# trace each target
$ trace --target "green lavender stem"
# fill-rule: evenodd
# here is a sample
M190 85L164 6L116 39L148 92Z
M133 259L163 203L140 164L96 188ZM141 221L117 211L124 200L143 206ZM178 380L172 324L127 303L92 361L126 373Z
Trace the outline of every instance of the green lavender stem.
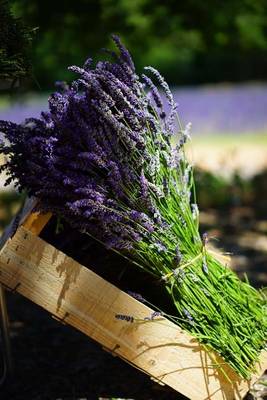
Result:
M267 328L266 309L266 302L259 292L246 283L239 280L235 273L212 257L208 255L208 276L204 276L199 261L187 269L184 282L178 283L175 279L167 289L173 299L179 314L183 315L185 309L194 318L181 325L192 334L201 342L208 344L215 350L242 376L248 379L253 371L261 349L265 346ZM195 274L199 279L198 285L192 279Z
M162 175L168 173L170 194L162 199L157 199L157 204L164 218L169 224L169 229L162 230L155 240L159 240L166 246L166 251L158 252L151 245L151 238L146 242L137 243L132 257L147 270L162 279L177 309L178 324L203 343L217 352L242 378L249 379L259 358L260 352L266 344L267 324L267 302L264 294L256 290L247 282L242 282L232 270L217 260L204 245L198 229L199 223L198 218L194 217L190 205L189 198L186 194L186 190L191 190L194 185L193 178L189 182L187 187L181 183L181 176L187 165L185 160L180 171L169 172L162 167L161 171ZM183 259L178 266L173 265L175 250L178 243Z

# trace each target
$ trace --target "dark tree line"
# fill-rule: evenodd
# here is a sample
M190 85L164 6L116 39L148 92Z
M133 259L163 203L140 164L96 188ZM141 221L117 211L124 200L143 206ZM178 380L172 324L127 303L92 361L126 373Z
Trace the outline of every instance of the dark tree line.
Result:
M29 73L30 67L30 53L31 32L25 27L20 19L14 17L10 10L10 5L8 1L4 0L0 0L0 87L4 87L6 82L11 83L18 79L25 77Z

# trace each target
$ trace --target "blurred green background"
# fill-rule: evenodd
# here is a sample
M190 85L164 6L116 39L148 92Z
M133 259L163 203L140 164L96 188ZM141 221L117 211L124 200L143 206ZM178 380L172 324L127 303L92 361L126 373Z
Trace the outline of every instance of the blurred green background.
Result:
M34 75L42 90L51 89L54 81L59 79L66 80L70 77L66 69L66 65L79 64L89 55L96 56L101 48L109 45L109 33L118 33L134 55L138 71L145 65L155 65L171 84L194 84L225 81L265 80L267 76L267 4L266 0L190 0L186 1L166 0L89 0L42 1L16 0L10 2L15 16L21 17L30 29L37 28L34 35L32 57ZM37 82L32 81L33 88Z

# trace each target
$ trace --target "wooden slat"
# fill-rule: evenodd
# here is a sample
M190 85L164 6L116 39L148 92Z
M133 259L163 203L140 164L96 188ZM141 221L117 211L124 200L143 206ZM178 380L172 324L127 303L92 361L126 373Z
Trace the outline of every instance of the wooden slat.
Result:
M43 214L39 212L32 212L37 205L38 199L31 197L32 198L27 198L21 209L12 220L11 222L5 230L3 234L0 239L0 250L4 246L8 239L12 237L16 231L18 227L22 225L33 233L39 235L52 216L52 214L50 213Z
M159 317L152 321L144 320L150 316L153 310L128 295L53 247L23 227L20 227L15 235L6 244L0 254L0 282L12 289L16 289L20 293L45 309L57 318L75 327L121 357L150 375L168 385L191 399L201 400L208 399L216 400L223 399L227 400L240 399L247 391L249 387L249 382L241 382L237 375L228 366L224 366L224 370L231 379L233 383L228 382L218 368L214 367L214 362L223 362L218 356L207 353L196 340L177 326L164 318ZM115 319L116 314L130 315L135 318L133 323ZM258 376L267 366L267 358L264 352Z
M34 213L30 213L22 224L24 228L29 230L31 232L36 235L39 235L50 219L51 219L52 215L51 213L42 214L38 212L32 212Z
M40 233L52 217L52 213L47 213L43 214L39 212L33 211L35 207L36 207L38 203L38 199L36 198L27 198L27 199L23 208L22 214L21 216L19 225L23 225L23 226L34 234L39 235Z
M25 202L19 211L14 217L6 228L0 239L0 248L1 250L7 241L9 239L14 235L17 229L24 221L25 220L30 216L33 209L36 204L36 200L33 198L30 199L28 197Z

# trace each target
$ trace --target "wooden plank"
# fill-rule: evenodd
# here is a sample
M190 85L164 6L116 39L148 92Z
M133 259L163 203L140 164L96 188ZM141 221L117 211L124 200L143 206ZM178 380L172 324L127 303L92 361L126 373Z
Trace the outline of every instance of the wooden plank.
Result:
M22 224L25 229L27 229L36 235L39 235L40 233L46 225L52 216L52 214L51 213L47 213L43 214L39 212L33 212L31 213L30 213Z
M0 239L0 250L4 246L7 241L13 236L19 226L22 225L33 233L39 235L42 230L48 222L52 216L51 212L43 214L39 212L33 212L33 209L37 206L38 199L32 197L26 199L21 209L15 216L4 232Z
M27 198L24 203L19 212L15 216L12 220L8 227L5 229L4 233L0 239L0 250L4 247L7 242L11 240L12 237L15 233L20 225L25 224L28 228L30 230L37 235L41 232L44 227L49 220L52 214L46 214L44 215L36 212L34 213L32 212L36 205L38 201L36 198L32 197L33 198ZM12 366L13 364L11 354L10 334L9 329L8 317L5 298L5 290L4 286L0 283L0 319L1 325L0 329L3 337L3 355L9 374L12 370Z
M24 222L31 213L33 209L36 204L36 199L32 198L31 199L27 198L25 202L21 208L18 212L14 217L10 223L6 228L3 234L0 239L0 249L2 249L5 244L15 233L20 224Z
M23 226L34 234L39 235L40 233L46 225L52 216L52 213L44 213L44 214L39 212L33 211L35 207L36 207L38 203L38 199L36 198L27 198L27 199L23 208L23 211L20 220L20 224L18 225L23 225Z
M208 399L217 400L222 399L226 400L241 399L249 388L250 383L242 381L232 370L229 366L223 366L225 372L232 381L231 384L213 363L223 363L218 355L208 353L200 346L198 342L176 325L162 317L151 320L144 320L152 315L153 310L128 295L53 247L23 227L20 227L14 236L0 252L0 282L10 288L15 290L53 314L58 319L73 326L100 343L105 347L154 378L170 386L191 399L201 400ZM114 318L116 314L134 316L133 323ZM264 352L257 376L267 367L267 358Z

